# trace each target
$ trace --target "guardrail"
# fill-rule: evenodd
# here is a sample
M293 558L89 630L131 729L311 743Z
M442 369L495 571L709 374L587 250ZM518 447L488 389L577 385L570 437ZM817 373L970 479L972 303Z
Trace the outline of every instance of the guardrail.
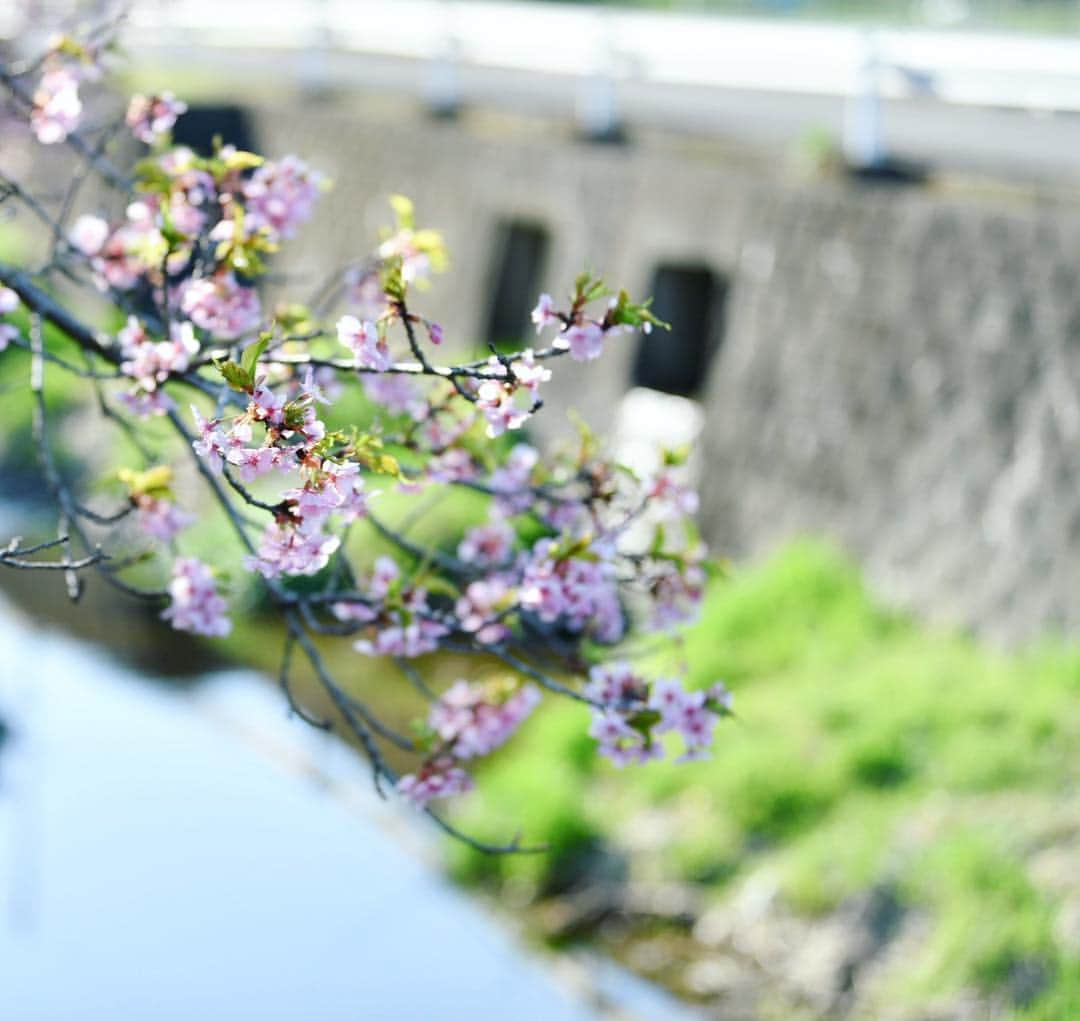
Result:
M228 80L230 68L244 77L291 78L306 86L370 87L422 93L432 109L448 113L465 101L555 115L573 110L584 132L595 137L618 136L621 117L655 124L680 123L695 130L755 133L752 117L772 118L789 140L798 125L836 124L849 163L868 168L884 161L884 119L893 100L918 101L892 116L889 134L897 150L988 165L1017 164L1017 157L1001 145L1000 111L1080 112L1080 38L910 29L867 29L852 25L655 12L607 6L471 0L134 0L123 41L141 63L190 65ZM1055 167L1073 172L1075 143L1059 135L1064 120L1019 132L1031 152L1053 150ZM19 29L15 5L0 5L0 36ZM967 116L962 138L952 132L952 117L964 110L984 113L980 126ZM1024 166L1043 174L1045 160L1030 158ZM43 30L46 18L38 17L26 28ZM924 131L923 116L934 118L935 130Z
M174 0L142 1L131 11L130 42L135 48L184 39L206 47L298 49L313 46L352 53L426 60L451 58L464 66L578 76L603 74L617 81L844 96L863 92L868 61L878 66L877 90L884 98L929 94L942 102L1023 109L1080 111L1080 39L963 32L883 29L870 32L857 27L531 3L466 0Z

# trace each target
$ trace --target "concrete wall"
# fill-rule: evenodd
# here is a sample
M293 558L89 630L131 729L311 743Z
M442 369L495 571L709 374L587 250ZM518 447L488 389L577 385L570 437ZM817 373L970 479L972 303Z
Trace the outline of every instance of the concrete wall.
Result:
M754 553L795 532L816 531L834 536L859 556L883 591L935 618L973 625L1007 640L1080 627L1080 604L1073 595L1080 564L1080 486L1077 441L1080 430L1080 210L1070 206L1007 208L913 194L794 191L766 201L744 242L775 253L770 273L739 272L724 352L713 368L707 391L708 528L711 535L740 554Z
M305 232L293 264L325 269L363 251L376 225L386 222L384 195L399 189L415 198L423 221L444 229L456 264L424 303L454 337L479 339L487 313L487 273L499 218L520 217L544 223L552 234L544 287L560 291L586 265L641 293L660 261L705 262L732 282L721 348L702 387L706 407L704 525L715 548L741 558L764 552L784 536L808 532L829 534L859 557L883 593L934 618L974 626L1005 640L1080 626L1080 601L1071 595L1080 571L1080 481L1076 476L1080 370L1080 204L1006 189L971 192L860 187L843 181L793 182L777 169L656 144L624 148L582 145L543 124L455 127L389 111L331 109L259 116L257 127L264 152L301 152L336 179L340 196L364 196L343 216L340 201L325 203L318 222ZM551 390L553 410L574 406L607 427L630 376L634 345L627 342L593 366L563 365Z

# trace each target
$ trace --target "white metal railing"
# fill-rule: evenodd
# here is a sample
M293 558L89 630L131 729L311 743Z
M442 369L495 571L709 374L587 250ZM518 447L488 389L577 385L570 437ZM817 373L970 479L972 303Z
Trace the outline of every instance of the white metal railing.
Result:
M143 0L134 4L128 40L135 50L183 41L203 47L301 49L315 42L336 51L426 60L453 57L459 65L579 76L602 73L617 81L849 96L862 92L869 45L879 66L877 88L884 98L920 93L950 103L1046 110L1080 110L1080 39L963 32L887 29L872 32L856 27L529 3L468 0Z

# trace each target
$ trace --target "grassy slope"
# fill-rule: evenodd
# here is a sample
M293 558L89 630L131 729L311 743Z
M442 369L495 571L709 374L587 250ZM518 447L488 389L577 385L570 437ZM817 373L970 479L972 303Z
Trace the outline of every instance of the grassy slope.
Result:
M1080 1016L1080 970L1055 932L1063 890L1040 877L1038 862L1056 851L1073 861L1071 895L1077 898L1080 843L1080 651L1048 648L1011 655L990 653L964 637L932 631L875 607L851 566L821 546L800 543L765 565L711 591L702 622L689 634L684 652L697 685L722 677L734 688L739 719L719 731L716 757L708 763L681 766L665 763L620 773L597 761L584 731L584 712L574 706L551 706L488 771L465 817L483 831L519 819L528 838L552 840L560 857L487 860L453 848L452 868L465 881L493 880L543 891L601 833L613 845L634 843L635 820L659 819L666 835L658 848L630 855L631 876L639 880L680 879L721 899L736 879L766 865L778 873L786 905L805 916L826 913L859 891L887 882L908 906L928 913L933 926L893 979L891 996L918 1003L973 988L991 996L1006 991L1026 969L1049 977L1022 1016L1050 1019Z

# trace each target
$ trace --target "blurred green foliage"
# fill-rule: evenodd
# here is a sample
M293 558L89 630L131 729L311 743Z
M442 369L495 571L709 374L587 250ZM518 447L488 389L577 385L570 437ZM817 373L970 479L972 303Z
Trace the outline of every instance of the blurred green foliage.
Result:
M519 822L527 839L551 842L552 856L486 858L454 844L448 848L450 869L461 880L545 891L557 891L570 873L587 882L581 863L604 848L627 857L633 878L681 880L721 899L734 881L764 866L778 874L788 908L810 917L831 911L856 894L882 885L898 890L903 906L929 913L931 934L895 977L895 996L920 1003L972 986L991 995L1010 986L1021 969L1038 969L1041 976L1025 1017L1064 1018L1080 992L1080 969L1054 935L1055 898L1032 877L1031 858L1047 846L1080 857L1080 823L1075 796L1080 770L1080 649L1047 646L1009 655L986 650L965 636L924 627L874 604L852 565L824 546L802 542L727 583L714 584L702 618L682 648L655 658L658 671L685 656L695 685L723 678L735 692L737 720L718 729L715 759L698 764L659 763L619 772L596 760L581 706L551 704L482 775L479 790L457 820L487 835ZM645 819L664 833L661 847L650 853L625 852Z

